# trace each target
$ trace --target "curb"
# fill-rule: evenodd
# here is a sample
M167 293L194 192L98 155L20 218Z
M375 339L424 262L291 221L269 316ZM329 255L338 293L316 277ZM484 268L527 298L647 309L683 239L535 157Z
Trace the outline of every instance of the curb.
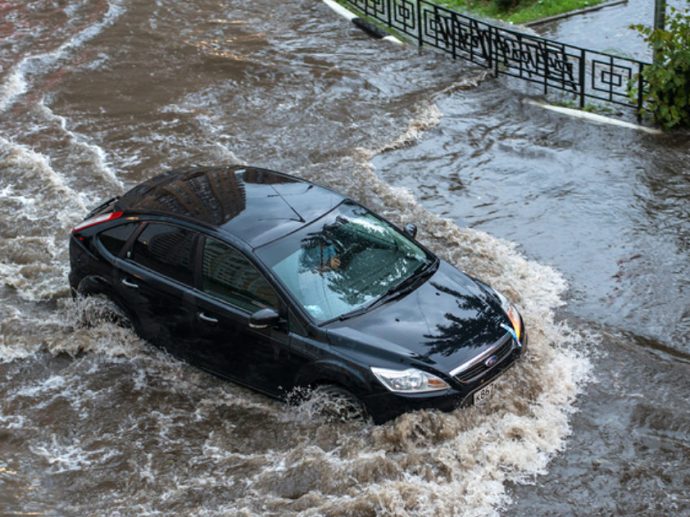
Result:
M614 0L608 2L563 13L551 16L537 20L525 23L523 25L531 28L537 26L560 20L600 10L605 8L612 7L623 4L627 4L628 0Z
M659 135L663 133L660 129L640 125L597 114L571 108L561 107L528 99L522 102L526 104L542 108L547 110L577 118L588 120L598 123L612 125L625 128L632 129L655 135Z
M389 34L372 23L358 16L345 8L333 0L323 0L323 2L335 12L350 21L357 27L368 35L374 38L389 41L398 44L404 44L401 40L396 37Z

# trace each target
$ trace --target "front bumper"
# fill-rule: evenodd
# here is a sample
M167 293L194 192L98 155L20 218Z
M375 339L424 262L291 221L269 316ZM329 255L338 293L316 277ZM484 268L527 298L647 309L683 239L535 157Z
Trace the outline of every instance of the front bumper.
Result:
M527 344L527 337L525 333L522 350L516 347L509 358L498 365L480 379L470 384L463 384L455 382L450 389L437 392L417 394L405 394L392 392L387 390L364 396L362 399L375 424L380 424L395 418L406 412L424 409L434 409L449 412L461 407L473 406L473 397L474 393L494 381L512 366L524 354Z
M387 391L367 396L362 399L375 424L382 424L407 412L423 409L436 409L448 412L466 404L467 394L452 388L446 391L429 394L420 394L408 395Z

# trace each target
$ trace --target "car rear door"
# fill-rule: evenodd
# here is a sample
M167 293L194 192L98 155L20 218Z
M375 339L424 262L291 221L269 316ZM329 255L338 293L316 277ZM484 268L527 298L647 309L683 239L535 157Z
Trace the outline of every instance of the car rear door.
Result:
M260 309L270 307L284 314L286 310L279 296L261 272L240 251L226 243L209 237L202 237L199 252L199 264L200 284L196 299L197 358L199 365L214 373L275 396L280 396L291 389L294 378L302 360L290 351L288 322L284 320L274 328L258 329L250 328L249 321L251 314Z
M157 222L147 222L138 232L119 262L119 270L115 285L118 293L133 313L139 330L146 339L178 356L188 357L194 342L194 256L198 237L197 233L173 224Z

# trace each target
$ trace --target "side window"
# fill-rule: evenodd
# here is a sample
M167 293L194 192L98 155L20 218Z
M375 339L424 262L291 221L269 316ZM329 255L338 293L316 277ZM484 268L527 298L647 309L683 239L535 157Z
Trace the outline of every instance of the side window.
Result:
M116 256L118 255L136 227L138 223L126 223L114 227L99 233L98 238L109 252Z
M244 310L252 312L265 307L279 308L279 301L277 295L263 275L238 251L225 244L210 238L206 238L203 252L202 271L203 291Z
M135 241L132 249L131 258L135 262L175 280L188 284L193 286L193 255L194 233L168 224L149 223Z

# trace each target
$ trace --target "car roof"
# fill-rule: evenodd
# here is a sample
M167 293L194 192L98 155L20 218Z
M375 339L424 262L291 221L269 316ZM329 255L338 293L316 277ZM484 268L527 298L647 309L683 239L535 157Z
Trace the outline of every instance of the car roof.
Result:
M255 248L298 229L326 213L346 199L336 192L284 173L248 166L233 165L218 167L199 167L174 170L154 177L135 187L122 196L115 205L116 210L132 213L174 216L197 222L244 241L250 248Z

